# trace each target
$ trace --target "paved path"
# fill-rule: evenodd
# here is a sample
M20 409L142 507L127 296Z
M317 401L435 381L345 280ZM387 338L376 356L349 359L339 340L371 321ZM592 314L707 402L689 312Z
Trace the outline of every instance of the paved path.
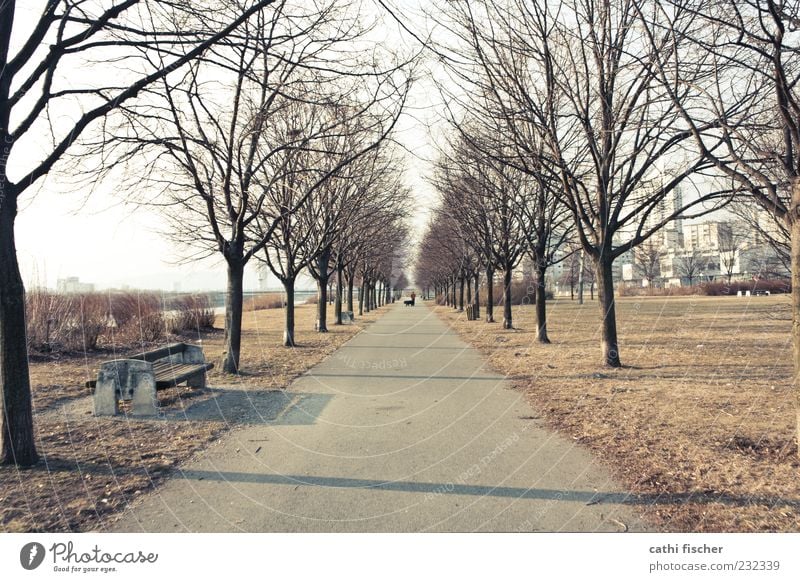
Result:
M248 423L228 434L221 443L186 465L158 490L130 507L110 529L117 531L245 531L249 532L300 531L602 531L643 530L633 506L619 503L626 498L603 468L572 442L543 429L530 405L498 375L486 369L483 357L459 339L422 303L411 309L397 304L383 317L297 381L285 392L264 392L253 396Z

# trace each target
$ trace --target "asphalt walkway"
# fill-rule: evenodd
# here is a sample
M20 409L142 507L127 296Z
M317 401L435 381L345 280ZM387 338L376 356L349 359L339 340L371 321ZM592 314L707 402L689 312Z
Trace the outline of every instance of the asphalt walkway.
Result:
M185 464L164 485L131 506L109 529L132 532L281 532L560 531L643 531L635 506L602 466L576 444L543 428L534 410L501 377L486 368L484 357L463 342L421 302L412 308L397 303L388 313L283 391L246 394L247 420L195 460Z

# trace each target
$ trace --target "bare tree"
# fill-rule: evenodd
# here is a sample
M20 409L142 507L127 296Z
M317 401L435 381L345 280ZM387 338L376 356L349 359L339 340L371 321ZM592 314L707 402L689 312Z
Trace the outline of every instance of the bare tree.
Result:
M676 259L679 273L682 276L687 278L690 286L692 286L696 277L707 268L707 264L703 259L703 254L698 248L694 247L692 249L683 253Z
M517 155L505 160L534 175L537 170L532 161L542 163L559 184L559 195L573 215L578 239L593 264L598 283L602 326L601 348L605 365L621 366L617 336L613 273L614 260L648 239L672 220L712 211L708 203L723 194L714 189L662 212L664 201L696 174L714 166L704 153L697 150L684 126L680 109L673 104L671 92L651 63L680 54L686 39L669 34L651 35L641 22L636 0L563 0L556 2L535 3L513 0L501 7L488 2L449 1L444 9L451 32L461 41L449 67L460 85L471 89L452 96L466 107L481 107L490 120L502 119ZM685 70L685 82L690 85L701 73ZM681 101L686 90L674 95Z
M661 275L661 260L663 253L659 244L654 239L649 239L634 249L633 253L634 257L634 266L637 273L648 283L648 287L652 289L656 281Z
M531 200L535 201L538 185L517 169L482 154L473 144L480 138L474 135L465 140L463 133L451 152L439 162L438 174L434 181L442 197L442 205L440 211L449 215L453 226L451 234L460 241L459 279L462 296L464 281L472 278L477 271L480 260L503 271L504 291L504 328L511 329L513 325L511 302L511 283L513 272L529 248L529 225L526 220L529 215L524 208Z
M418 280L430 280L439 284L442 303L457 308L458 304L457 289L459 278L461 274L461 265L464 255L468 252L467 245L460 233L460 226L453 216L439 208L434 214L428 225L421 245L420 258L417 264Z
M361 278L359 298L359 313L376 309L379 303L378 285L387 283L391 277L398 252L407 242L409 234L405 216L395 216L392 220L387 216L380 230L374 231L369 245L365 247L360 259L359 273Z
M36 463L25 333L24 290L15 250L14 227L20 196L45 177L89 128L147 88L181 69L274 2L270 0L243 2L236 14L208 10L209 3L188 5L137 0L90 1L52 0L45 3L28 28L16 13L18 8L28 12L29 6L22 7L14 0L0 2L0 185L0 405L0 463L26 465ZM113 58L115 75L107 71L83 77L73 74L84 62ZM50 143L36 156L25 149L25 143L45 144L39 137L49 135ZM53 124L51 114L57 109L74 111L73 117L62 116ZM177 29L172 26L174 15L179 14L187 26ZM12 35L17 48L12 50Z
M535 185L531 196L523 197L521 209L528 223L526 231L528 250L535 269L537 327L537 338L540 343L550 343L547 331L546 302L546 275L548 268L564 258L557 255L572 235L572 216L567 207L561 203L557 189L557 182L543 165L544 154L540 149L539 156L531 161L527 175L531 176Z
M314 178L295 203L299 205L328 182L332 176L376 146L389 134L401 112L407 89L407 80L396 63L379 69L379 54L365 58L352 45L362 42L369 29L355 3L330 0L308 7L282 0L276 9L193 63L184 76L165 80L150 91L150 101L140 106L126 109L128 124L114 142L128 147L111 166L148 157L149 174L136 173L132 188L139 192L143 180L155 186L156 199L145 201L161 206L171 220L170 237L195 251L191 258L221 254L227 266L224 373L238 373L240 361L244 269L250 260L264 249L278 225L293 208L281 210L264 221L268 192L282 172L271 160L286 150L306 149L315 153L305 159L314 166L303 171ZM347 131L357 118L372 139L357 141L345 156L329 150L330 140ZM296 102L308 104L315 113L303 127L304 116L286 122L285 117ZM286 133L276 134L275 127Z
M740 223L732 222L727 222L718 224L718 248L720 256L720 266L727 279L729 285L733 275L737 270L741 270L740 259L741 252L748 242L748 231Z
M400 184L402 169L391 156L388 146L376 148L355 163L349 165L330 177L312 198L312 205L315 209L312 220L305 224L305 230L310 233L308 243L315 248L308 253L313 258L309 264L309 270L317 283L320 294L318 304L317 331L327 332L327 283L335 273L340 285L346 264L356 260L356 252L361 241L355 233L376 227L377 223L405 219L407 189ZM358 147L358 142L370 138L368 128L366 136L359 135L364 132L357 123L347 131L342 131L328 145L329 151L337 151L344 156ZM385 282L387 273L380 269L380 284ZM337 306L339 324L341 321L341 301ZM382 295L379 299L380 304L386 298ZM342 291L338 290L337 296L341 298Z
M283 346L295 347L295 284L297 278L313 257L309 253L311 231L303 226L312 220L307 216L313 212L309 190L316 182L312 152L302 147L295 148L287 147L270 158L265 166L266 173L273 176L265 192L265 198L256 211L251 237L257 241L271 229L271 236L267 237L262 260L283 285L285 296ZM269 131L276 133L277 142L285 141L286 137L298 133L297 125L305 127L314 126L313 118L320 108L294 101L286 110L288 114L276 116Z
M763 262L767 273L791 273L791 234L789 230L789 226L785 220L777 217L760 206L753 204L751 199L744 198L734 202L730 208L736 216L752 233L756 244L765 244L767 248L763 249ZM760 267L755 271L762 271Z
M582 283L581 271L583 264L579 245L573 241L568 241L562 251L563 255L562 260L562 271L558 281L559 285L568 285L570 289L570 299L574 300L576 287ZM582 305L582 296L580 303Z
M792 305L793 319L792 332L795 394L800 394L800 211L800 87L800 54L795 37L800 8L796 1L769 0L757 1L722 0L710 3L697 0L663 0L653 18L661 26L654 35L685 38L692 40L694 51L684 59L657 58L652 62L671 89L670 96L701 151L717 168L737 184L740 192L785 226L791 240ZM705 69L707 75L704 83L693 83L684 78L687 70ZM800 399L798 395L797 439L800 443ZM685 16L680 21L673 16L678 9ZM690 94L695 99L685 104L684 94Z

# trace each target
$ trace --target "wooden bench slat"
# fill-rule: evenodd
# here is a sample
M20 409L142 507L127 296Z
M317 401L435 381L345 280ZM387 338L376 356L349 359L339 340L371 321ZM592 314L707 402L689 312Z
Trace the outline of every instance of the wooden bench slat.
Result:
M166 363L157 363L153 364L153 369L155 373L160 375L179 374L187 370L192 370L205 367L205 364L196 364L170 363L164 362Z
M183 364L155 363L154 370L157 388L171 387L185 380L202 372L212 369L214 365L209 363L203 364Z
M185 343L176 343L165 346L165 347L134 355L127 359L145 360L143 361L153 362L174 355L181 353L185 350Z

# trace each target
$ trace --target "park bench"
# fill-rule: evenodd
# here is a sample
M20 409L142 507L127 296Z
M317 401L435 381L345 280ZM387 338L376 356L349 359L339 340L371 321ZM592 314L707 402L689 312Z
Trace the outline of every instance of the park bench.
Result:
M86 387L94 387L94 412L96 416L118 414L118 400L131 400L133 404L132 415L155 415L158 407L157 390L176 386L185 381L190 387L205 388L206 383L206 372L213 368L213 364L206 361L201 347L184 343L176 343L157 349L135 355L128 358L103 362L98 372L97 380L88 382Z

